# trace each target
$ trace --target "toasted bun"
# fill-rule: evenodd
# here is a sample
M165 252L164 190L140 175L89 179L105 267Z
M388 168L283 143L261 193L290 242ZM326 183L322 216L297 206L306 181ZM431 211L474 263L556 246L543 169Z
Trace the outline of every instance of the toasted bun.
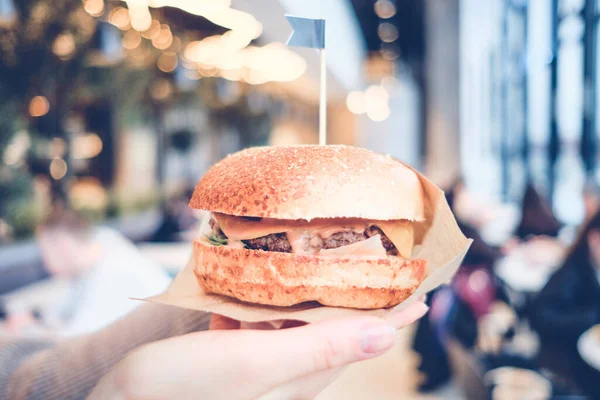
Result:
M205 291L229 296L248 302L278 306L289 306L309 301L317 301L323 305L367 309L381 308L397 305L413 293L426 276L426 262L422 260L408 260L397 257L332 257L273 252L207 245L199 241L194 241L195 271L199 284Z
M418 221L423 219L423 195L420 181L413 171L394 159L361 148L331 145L327 146L296 146L251 148L229 156L213 166L199 182L190 202L190 207L232 215L295 220L302 219L350 217L377 220L405 219Z

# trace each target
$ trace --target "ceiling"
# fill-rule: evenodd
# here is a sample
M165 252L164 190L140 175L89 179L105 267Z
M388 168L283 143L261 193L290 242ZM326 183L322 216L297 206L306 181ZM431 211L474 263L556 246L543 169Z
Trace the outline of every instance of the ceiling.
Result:
M424 18L425 0L392 0L397 10L396 15L386 21L393 23L399 31L399 37L395 42L400 48L401 59L409 63L420 62L423 58L425 49L424 26ZM376 14L374 10L375 0L347 0L352 3L356 16L365 39L366 46L368 51L379 51L381 44L377 31L381 20Z
M363 68L362 64L369 52L378 52L382 43L378 35L378 26L382 21L374 11L375 0L272 0L257 2L250 0L234 0L231 5L237 9L251 13L263 24L262 44L274 41L285 42L291 29L284 15L289 14L313 18L323 18L328 20L327 41L329 43L327 60L330 77L328 84L328 91L331 100L344 99L347 92L364 86L362 75ZM425 50L424 27L424 0L392 0L397 10L395 15L386 21L395 25L400 36L394 43L400 49L400 60L412 66L415 73L421 68ZM188 14L176 8L165 7L152 12L161 14L172 23L174 28L184 30L196 40L206 36L223 33L225 29L215 25L204 18ZM311 98L318 98L319 66L319 55L314 50L296 48L295 51L301 54L308 62L308 75L313 84L303 83L299 86L300 92L311 92Z

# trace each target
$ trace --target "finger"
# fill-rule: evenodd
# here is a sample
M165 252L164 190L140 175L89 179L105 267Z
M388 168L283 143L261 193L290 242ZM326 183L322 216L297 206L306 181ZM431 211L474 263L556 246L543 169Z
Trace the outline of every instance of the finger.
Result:
M393 326L399 329L405 326L409 325L425 315L428 312L429 308L427 305L421 302L415 302L407 308L403 310L398 312L394 312L390 313L385 316L385 320L389 322Z
M391 348L394 344L396 336L395 328L383 320L373 317L356 317L330 321L284 330L259 331L245 330L200 332L156 343L131 361L134 365L128 370L135 372L126 382L152 382L144 387L134 383L128 389L136 391L142 390L150 393L170 395L179 394L170 398L186 398L185 393L193 393L198 396L208 398L219 398L225 385L230 398L255 398L277 386L308 375L344 366L354 362L378 356ZM238 385L226 385L234 380Z
M243 358L253 359L252 370L255 375L252 380L267 382L276 385L314 373L337 368L352 363L381 355L394 345L396 337L396 329L382 319L371 317L355 317L318 323L284 330L259 332L247 331L248 335L238 341L239 351L250 348L252 353ZM261 371L270 371L262 375Z
M236 320L217 314L213 314L209 326L209 330L231 330L240 329L240 322Z

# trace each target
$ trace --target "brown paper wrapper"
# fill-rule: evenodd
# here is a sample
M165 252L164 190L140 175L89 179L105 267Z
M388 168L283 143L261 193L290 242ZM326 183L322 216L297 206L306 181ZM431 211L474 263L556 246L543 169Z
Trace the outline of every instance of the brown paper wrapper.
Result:
M362 310L322 306L317 303L305 303L290 307L277 307L245 303L233 298L204 292L200 287L194 274L194 266L193 255L166 292L143 300L150 302L214 313L245 322L259 322L272 321L276 326L278 321L293 320L312 322L353 315L375 315L383 318L392 311L405 308L425 294L441 285L449 282L458 269L472 241L462 234L446 201L443 191L416 171L421 182L424 196L425 221L415 224L415 241L421 244L414 247L413 257L426 259L428 266L428 276L410 297L394 308L373 310Z

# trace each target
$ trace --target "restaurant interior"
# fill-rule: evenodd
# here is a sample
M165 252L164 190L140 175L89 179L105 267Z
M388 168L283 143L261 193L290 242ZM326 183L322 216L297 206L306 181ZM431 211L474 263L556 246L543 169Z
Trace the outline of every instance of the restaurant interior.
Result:
M193 240L205 215L187 207L196 183L213 164L229 154L250 147L319 143L320 100L327 103L327 144L353 145L390 155L415 168L443 190L462 232L474 241L453 280L427 294L428 315L400 331L395 349L383 356L352 366L316 398L323 399L600 399L600 82L599 0L0 0L0 355L4 338L23 340L42 337L71 338L100 330L142 304L129 298L144 298L164 291L190 258ZM319 69L325 53L314 49L285 46L292 29L285 15L325 20L326 76ZM58 241L43 228L60 223L76 232L93 231L93 239L84 247ZM102 271L97 267L109 263L119 267ZM325 99L320 85L327 80Z

